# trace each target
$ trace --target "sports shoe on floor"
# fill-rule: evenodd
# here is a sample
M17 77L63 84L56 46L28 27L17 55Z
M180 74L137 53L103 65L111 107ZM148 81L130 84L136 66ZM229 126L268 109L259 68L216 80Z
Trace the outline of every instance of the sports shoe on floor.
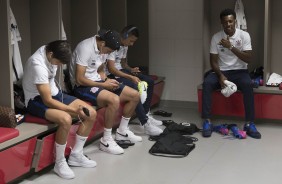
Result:
M226 124L222 124L214 126L213 127L213 131L217 132L223 135L228 135L229 131Z
M230 127L230 129L232 132L234 137L238 138L239 139L245 139L246 137L246 132L242 130L239 130L239 129L236 124L232 124L234 125Z
M150 136L156 136L160 135L163 131L162 129L158 127L153 124L148 120L146 124L144 126L145 134L149 135Z
M75 174L74 173L70 168L67 163L65 159L61 160L63 161L56 162L54 168L54 172L61 177L65 179L71 179L75 178Z
M116 130L116 133L115 140L121 141L122 140L128 140L133 143L140 142L142 141L142 137L140 136L135 135L132 131L129 130L129 128L127 128L124 134L120 133L119 129Z
M164 125L163 124L163 122L159 120L156 120L155 117L154 119L152 115L148 115L147 113L148 119L149 122L150 120L150 123L156 126Z
M203 127L202 134L203 137L210 137L212 133L213 128L212 123L211 123L207 120L206 119L203 123Z
M75 154L71 153L68 160L68 164L71 166L85 167L88 168L94 167L98 164L93 160L92 160L87 157L82 153Z
M104 151L109 153L118 155L119 154L123 154L124 152L123 148L120 147L112 138L109 140L104 140L103 137L100 140L100 150Z
M261 135L257 130L255 124L252 122L248 123L247 122L244 126L244 131L246 131L247 135L253 138L257 139L261 139Z

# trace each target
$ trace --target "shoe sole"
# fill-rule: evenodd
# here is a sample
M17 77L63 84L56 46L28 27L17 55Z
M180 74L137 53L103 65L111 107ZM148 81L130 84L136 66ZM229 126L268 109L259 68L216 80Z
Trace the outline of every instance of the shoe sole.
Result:
M115 140L116 142L119 146L122 145L127 146L131 146L135 145L135 143L129 140Z
M96 167L98 165L96 163L92 165L86 164L82 164L77 162L69 161L68 160L68 164L71 166L79 167L90 168Z
M66 177L59 174L59 173L54 167L54 172L60 177L64 179L74 179L75 177L75 175L73 176Z
M203 130L202 136L205 137L211 137L212 132L210 131L208 131L204 132Z
M109 150L102 147L98 148L102 151L112 154L116 155L120 155L124 153L124 151L120 153L114 153L110 151Z
M145 135L146 134L150 136L158 136L162 133L164 132L154 134L150 134L150 133L145 131Z

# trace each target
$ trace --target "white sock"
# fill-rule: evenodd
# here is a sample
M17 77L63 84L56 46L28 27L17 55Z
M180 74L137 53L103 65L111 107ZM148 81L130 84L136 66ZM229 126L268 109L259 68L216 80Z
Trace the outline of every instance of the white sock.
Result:
M77 134L76 135L76 139L75 144L72 150L72 153L75 154L82 153L83 149L83 147L88 137L84 137Z
M105 128L104 129L103 140L108 140L112 139L112 128L109 129Z
M127 118L122 116L119 127L119 132L121 133L125 133L125 132L128 127L129 122L130 118Z
M56 162L63 161L61 160L65 159L65 152L66 144L62 145L55 142L55 150L56 158Z

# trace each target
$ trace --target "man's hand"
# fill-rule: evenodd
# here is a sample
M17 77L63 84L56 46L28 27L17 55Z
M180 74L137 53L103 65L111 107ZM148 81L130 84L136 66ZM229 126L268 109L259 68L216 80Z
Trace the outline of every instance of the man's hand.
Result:
M138 77L134 76L131 76L131 81L132 81L136 84L137 84L141 81Z
M221 76L220 74L219 81L220 84L222 89L226 87L226 83L225 85L224 80L228 80L227 79L223 74Z
M131 69L131 73L135 75L136 75L141 72L139 69L139 67L135 67Z
M226 48L228 48L228 49L232 47L232 45L230 41L229 42L229 37L227 34L227 39L225 39L223 38L219 43L219 45L221 45Z
M79 117L82 117L84 120L85 118L90 116L90 114L89 110L85 107L81 105L79 105L78 109L76 111Z
M109 89L107 90L113 91L119 88L119 82L117 80L113 79L107 79L104 83L104 88Z

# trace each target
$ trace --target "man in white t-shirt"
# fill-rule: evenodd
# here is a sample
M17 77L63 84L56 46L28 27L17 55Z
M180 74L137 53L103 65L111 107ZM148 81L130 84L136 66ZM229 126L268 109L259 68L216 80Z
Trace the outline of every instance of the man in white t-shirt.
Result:
M147 96L146 100L143 105L140 101L135 110L136 114L138 118L145 130L146 134L154 136L161 134L163 130L156 126L158 125L162 125L162 121L157 120L153 118L150 114L150 106L152 99L153 93L154 83L153 79L149 76L145 75L140 72L138 67L130 67L127 62L127 55L128 47L133 45L137 40L139 36L138 28L132 25L128 25L120 32L121 38L121 45L120 49L115 51L111 53L107 59L107 68L109 72L108 77L114 78L121 83L130 87L134 89L138 90L138 84L140 81L144 81L148 83L147 92Z
M226 87L225 80L231 81L236 84L239 90L243 93L243 97L245 113L245 118L246 122L244 126L244 129L249 136L257 139L261 139L261 134L257 130L254 123L254 99L253 90L250 77L248 72L247 65L252 61L252 52L251 39L249 33L235 28L236 24L236 15L233 9L225 9L220 14L220 18L223 30L217 33L212 37L210 49L210 60L212 71L206 75L203 83L202 104L203 109L202 112L202 118L204 119L203 126L203 137L211 137L213 127L210 119L211 117L210 110L211 112L212 94L214 90Z
M105 116L105 125L103 137L100 140L100 149L103 151L114 154L121 154L125 152L114 140L111 135L112 131L112 127L116 118L119 109L120 103L124 104L123 109L123 114L118 130L117 128L115 139L118 141L129 141L133 143L142 141L142 137L134 135L135 134L128 129L128 124L136 106L140 100L139 93L135 90L120 83L114 79L108 79L105 73L105 61L109 54L120 47L120 41L119 34L115 31L110 30L106 31L100 30L98 34L93 37L84 40L78 44L73 53L71 65L69 66L70 72L70 76L73 88L74 95L81 99L89 102L100 107L106 107Z
M54 171L61 177L67 179L71 179L75 177L73 171L69 168L68 164L72 166L91 167L96 167L96 162L84 156L83 151L83 147L92 128L96 117L96 111L86 103L72 96L65 94L56 86L55 77L58 66L69 63L71 56L71 49L69 44L67 41L57 40L50 43L39 48L28 60L25 66L23 79L22 83L25 96L25 102L28 112L31 114L55 123L59 125L56 133L55 144L55 152L56 157ZM72 117L77 117L83 120L81 126L80 124L76 136L76 143L72 150L67 163L64 155L65 151L67 138L72 124Z

